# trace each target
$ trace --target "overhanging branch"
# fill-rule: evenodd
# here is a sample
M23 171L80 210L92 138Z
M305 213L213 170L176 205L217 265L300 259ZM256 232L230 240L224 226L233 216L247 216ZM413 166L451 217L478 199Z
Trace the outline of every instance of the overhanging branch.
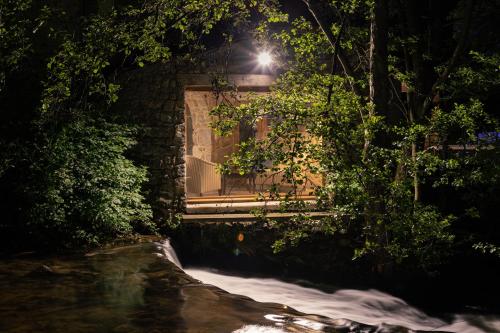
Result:
M336 38L330 28L333 23L331 12L331 8L320 0L303 0L311 14L327 38L330 44L334 49L337 55L337 58L341 65L345 76L348 77L349 83L352 89L355 93L359 95L359 91L352 81L352 78L354 78L354 71L350 65L343 51L340 47L340 44L337 45L338 38Z

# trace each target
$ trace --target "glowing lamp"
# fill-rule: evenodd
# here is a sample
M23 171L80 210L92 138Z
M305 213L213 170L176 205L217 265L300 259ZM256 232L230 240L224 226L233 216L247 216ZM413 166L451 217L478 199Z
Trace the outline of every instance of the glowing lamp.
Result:
M262 66L269 66L272 62L272 57L270 53L266 51L265 51L258 54L258 63Z

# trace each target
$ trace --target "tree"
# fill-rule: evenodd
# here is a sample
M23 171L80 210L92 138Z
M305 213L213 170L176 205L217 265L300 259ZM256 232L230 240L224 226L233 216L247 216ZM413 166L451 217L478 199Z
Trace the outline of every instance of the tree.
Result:
M275 119L274 126L265 140L248 142L227 164L248 171L252 168L265 172L263 166L272 162L272 172L283 174L284 179L295 187L285 198L284 207L306 208L296 196L296 188L307 182L309 173L322 173L325 183L315 188L319 208L331 211L334 216L318 224L302 215L282 228L283 238L275 244L277 249L296 244L319 228L327 233L350 232L355 246L354 257L369 256L380 269L394 261L412 261L426 267L436 263L454 241L452 221L466 216L450 205L444 205L432 194L445 188L459 195L458 187L471 189L468 176L490 174L498 151L497 140L478 141L477 134L496 131L498 118L484 109L489 97L479 95L451 97L459 83L452 79L459 64L475 63L473 53L467 53L473 21L478 12L475 1L422 6L420 2L378 1L373 2L304 0L309 16L300 17L279 32L268 31L270 38L281 44L283 52L280 56L288 60L270 95L236 107L221 105L212 112L222 120L214 126L222 133L240 118L254 124L262 118ZM477 64L473 72L488 71L490 76L499 76L491 69ZM448 149L450 143L462 144L464 148L459 152ZM486 46L478 44L476 49L481 55ZM466 150L467 143L475 143L474 150ZM271 191L278 197L279 184ZM487 89L499 89L496 82ZM449 20L449 28L444 27L443 20ZM423 185L427 191L427 199L422 194ZM408 90L401 94L400 85Z
M0 48L2 55L0 62L1 141L0 189L3 194L2 205L7 216L1 223L2 235L11 239L31 237L43 244L72 246L80 244L97 243L108 238L129 233L134 229L156 229L151 222L151 209L144 201L142 185L146 179L146 169L133 164L126 156L127 149L133 145L136 128L126 120L117 118L110 110L119 97L120 85L118 77L124 70L146 66L151 63L194 59L203 48L202 37L209 34L219 22L240 23L247 21L252 10L264 10L274 1L213 0L203 1L149 0L138 3L127 1L21 1L1 0L0 5Z

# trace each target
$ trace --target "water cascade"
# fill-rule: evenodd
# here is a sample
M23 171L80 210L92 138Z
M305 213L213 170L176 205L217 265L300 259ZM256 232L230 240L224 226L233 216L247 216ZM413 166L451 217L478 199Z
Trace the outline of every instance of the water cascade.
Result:
M165 239L164 241L158 243L158 245L157 249L163 252L159 255L164 257L175 265L182 270L182 266L174 249L171 244L169 239Z
M475 315L452 315L451 322L429 316L408 304L403 300L388 294L373 289L367 290L342 289L329 294L320 290L268 278L248 278L241 276L227 275L212 269L204 268L184 268L185 272L196 279L208 284L221 288L230 293L249 297L259 302L284 304L298 311L305 313L319 315L334 319L345 319L377 327L386 325L406 327L412 330L438 331L467 333L500 332L500 318ZM166 258L173 258L173 262L180 267L175 251L167 239L162 243ZM317 330L322 332L322 324L317 322L310 322L307 327ZM278 322L286 320L284 317L269 315L267 319ZM254 327L256 333L264 328ZM238 331L239 332L251 332L244 330ZM271 330L265 332L280 332Z
M500 332L500 318L493 316L469 315L451 315L448 320L431 317L400 299L376 290L354 290L342 289L331 293L278 280L229 275L214 270L188 267L183 269L169 240L157 242L147 238L136 244L102 248L91 253L48 257L26 255L0 259L0 332L32 333L104 332L235 333L335 332L356 333L412 333L416 330L465 333Z

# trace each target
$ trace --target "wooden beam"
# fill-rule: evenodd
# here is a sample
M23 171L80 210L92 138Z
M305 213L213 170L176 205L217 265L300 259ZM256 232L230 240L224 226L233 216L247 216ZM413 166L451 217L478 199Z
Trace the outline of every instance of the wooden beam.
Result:
M230 195L228 196L192 197L186 199L186 204L193 204L216 203L225 203L248 202L257 202L274 201L277 199L273 199L266 195L263 200L259 199L256 195ZM317 198L312 195L304 195L302 196L298 196L297 200L301 201L306 200L314 200Z
M229 214L187 214L183 215L182 223L255 223L258 219L255 215L246 213L233 213ZM265 217L276 220L287 220L300 214L296 212L288 212L286 213L268 213ZM303 213L305 216L317 219L333 216L335 214L328 212L309 212L307 213Z
M269 86L248 85L250 86L238 86L237 89L238 92L269 92L270 90ZM185 86L185 90L188 91L212 91L214 86L210 85L187 85L189 86ZM228 91L230 90L229 88Z

